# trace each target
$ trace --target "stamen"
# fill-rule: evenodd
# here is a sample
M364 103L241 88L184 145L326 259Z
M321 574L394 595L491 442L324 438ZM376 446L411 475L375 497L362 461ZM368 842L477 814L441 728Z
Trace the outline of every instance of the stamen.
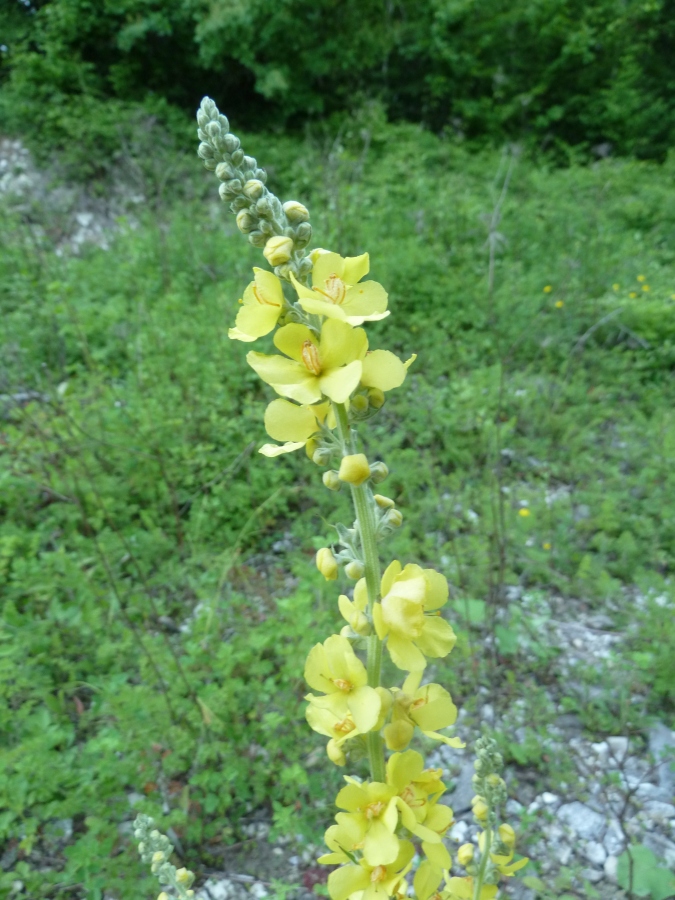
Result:
M306 368L315 375L320 375L322 370L318 350L315 344L309 340L304 340L301 354L302 360Z

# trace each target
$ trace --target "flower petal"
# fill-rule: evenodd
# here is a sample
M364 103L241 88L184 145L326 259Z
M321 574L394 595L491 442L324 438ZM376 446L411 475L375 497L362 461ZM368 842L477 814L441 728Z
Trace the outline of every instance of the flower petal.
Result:
M343 260L343 269L342 278L348 284L355 284L361 280L369 271L369 255L367 252L357 257L348 257Z
M442 658L449 654L455 645L456 641L456 635L448 622L437 616L425 617L422 633L417 640L418 647L425 655L436 658Z
M259 449L259 453L271 458L297 450L305 446L305 440L300 442L287 442L282 445L268 443L264 445Z
M398 560L394 560L387 568L382 576L381 585L381 596L384 596L389 593L396 577L401 573L402 569L401 564Z
M302 296L299 301L304 311L310 314L326 316L326 318L340 320L346 322L348 317L342 307L322 298L319 294L315 294L310 297Z
M363 685L350 693L347 699L347 704L358 730L364 734L372 730L375 726L380 714L381 701L376 689L367 685Z
M275 355L268 355L253 351L249 351L246 358L248 363L256 372L262 380L271 385L292 385L306 380L308 376L314 378L303 365L293 360Z
M329 319L322 325L319 353L323 370L331 369L363 358L366 354L368 342L365 330L360 328L354 328L346 323L333 319Z
M359 284L355 284L347 289L342 305L348 315L367 315L384 313L387 309L388 299L388 294L382 285L374 281L369 281Z
M318 378L308 373L305 378L294 384L271 384L274 390L282 396L293 400L302 405L309 405L316 404L322 397Z
M277 348L286 355L297 362L301 362L303 346L306 341L310 341L318 346L316 335L305 325L294 323L282 327L276 333L274 337L274 343Z
M278 441L305 442L318 430L317 417L314 407L299 406L281 398L271 402L267 407L264 417L265 428L270 437Z
M387 641L387 647L392 660L398 668L407 671L416 671L426 668L426 660L422 652L409 640L398 635L390 634Z
M365 861L371 866L387 865L396 861L399 851L399 839L380 821L375 819L371 822L365 838L363 852Z
M254 342L257 338L249 334L246 334L235 327L228 329L228 336L230 339L239 340L243 342Z
M362 365L360 360L355 360L347 365L330 370L318 378L321 393L336 403L343 403L347 400L358 385L360 378Z
M337 253L324 251L316 255L313 260L312 279L313 286L323 291L326 281L330 279L332 275L336 275L344 280L345 260Z
M347 900L358 891L363 891L369 886L370 882L369 872L361 866L349 864L342 867L332 872L328 876L328 889L331 900Z
M395 354L385 350L376 350L367 354L363 362L363 372L361 381L365 386L377 388L383 391L387 391L398 387L403 384L407 373L405 365Z

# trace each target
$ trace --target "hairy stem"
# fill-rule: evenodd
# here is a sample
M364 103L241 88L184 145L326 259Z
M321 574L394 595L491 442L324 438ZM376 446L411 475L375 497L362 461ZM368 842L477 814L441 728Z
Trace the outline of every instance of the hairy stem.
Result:
M485 836L485 842L480 862L479 869L474 884L474 891L473 900L480 900L481 893L488 863L490 858L490 852L492 841L492 829L489 823L487 824L484 832Z
M368 485L350 486L362 548L368 597L368 612L371 617L373 606L379 597L381 574L376 538L376 524L372 494ZM385 782L385 766L383 745L381 735L377 732L370 732L366 735L372 780L378 782ZM367 664L368 684L372 687L380 687L382 655L382 643L374 631L368 638L367 651ZM354 437L350 427L346 407L342 404L333 404L344 455L349 455L355 452Z

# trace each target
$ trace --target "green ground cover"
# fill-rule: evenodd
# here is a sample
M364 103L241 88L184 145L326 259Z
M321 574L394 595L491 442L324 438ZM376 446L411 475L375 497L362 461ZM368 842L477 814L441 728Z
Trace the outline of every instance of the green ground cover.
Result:
M246 247L217 198L215 181L190 160L175 200L161 203L153 193L137 227L123 226L110 249L58 256L28 218L1 214L0 291L3 331L0 371L0 582L3 598L0 662L0 839L8 847L0 889L20 879L31 897L73 896L133 898L154 890L128 840L129 796L179 838L191 868L218 864L222 847L241 839L241 817L265 807L281 831L310 829L330 817L323 752L302 719L301 661L309 647L339 619L310 554L331 539L318 472L301 459L268 460L257 454L267 393L245 364L246 349L225 336L258 253ZM545 641L537 664L519 652L528 627L506 588L519 585L615 609L618 624L635 626L628 676L650 710L673 716L675 630L666 607L650 601L641 613L630 597L671 595L675 522L675 384L675 165L608 160L589 167L550 171L508 152L471 154L414 127L370 123L369 129L293 139L250 135L244 146L268 167L275 192L309 203L318 243L348 254L369 250L373 277L387 286L394 317L371 328L372 342L418 358L405 389L392 394L370 434L374 455L381 453L393 470L386 488L406 517L392 545L397 555L439 567L451 581L461 644L444 675L459 702L470 704L482 682L501 700L490 661L469 636L471 622L495 634L506 700L526 693L532 679L547 676ZM609 700L586 726L611 732L621 712ZM63 853L57 829L70 820L74 831Z

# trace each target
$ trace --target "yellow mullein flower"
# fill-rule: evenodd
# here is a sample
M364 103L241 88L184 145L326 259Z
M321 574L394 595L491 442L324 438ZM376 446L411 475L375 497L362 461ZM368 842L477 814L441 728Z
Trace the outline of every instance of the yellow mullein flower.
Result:
M514 863L511 862L514 856L515 834L510 825L501 825L498 832L500 839L508 848L508 854L502 854L490 853L490 857L500 873L506 877L511 877L528 863L529 859L525 857ZM484 852L485 844L485 832L481 832L478 837L479 848ZM508 840L503 840L505 836Z
M392 352L384 350L376 350L367 353L362 361L362 372L360 384L365 387L382 391L388 391L401 386L407 374L407 370L417 357L415 353L404 363Z
M356 655L348 639L334 634L321 644L316 644L308 654L304 675L311 688L323 692L326 696L312 698L314 705L328 709L337 717L342 718L349 713L353 719L359 732L366 733L374 727L380 715L381 707L380 698L375 688L369 686L366 668Z
M351 602L346 595L340 595L338 599L338 607L341 614L353 632L364 636L370 632L370 624L366 615L368 603L368 594L365 579L361 579L356 584L354 590L354 598Z
M337 765L345 765L344 753L341 749L343 744L348 740L358 736L359 732L351 715L347 714L343 717L336 716L330 709L314 704L312 696L308 696L309 704L305 712L307 722L314 731L330 738L327 745L327 753L330 759Z
M357 386L362 374L362 359L367 349L367 339L364 329L355 329L343 322L330 319L323 323L319 339L307 326L299 324L286 325L275 332L274 343L286 356L270 356L252 351L247 354L247 361L260 377L280 394L302 404L313 404L325 397L337 403L344 403Z
M426 656L437 658L446 656L455 645L456 636L449 623L433 613L446 603L448 596L447 580L440 573L409 563L403 570L399 561L394 561L384 573L381 584L382 601L373 606L373 622L380 641L387 637L387 647L392 660L398 668L408 671L423 670L426 665Z
M385 900L398 894L407 873L410 869L415 851L413 845L408 841L400 841L397 858L390 864L369 865L364 858L357 864L346 865L330 873L328 877L328 890L331 900L346 900L357 897L361 900Z
M637 281L639 282L643 282L646 280L646 276L644 275L638 275L637 277Z
M325 842L331 852L325 854L318 858L317 862L321 864L338 865L351 862L354 853L363 849L367 827L363 820L355 818L348 813L338 813L335 817L337 824L329 827L325 834Z
M443 877L442 871L426 860L421 862L414 877L413 886L416 900L428 900L433 895L436 897L440 896L436 892L439 885Z
M274 329L286 305L281 282L278 277L271 272L254 267L254 281L248 285L240 302L243 304L236 318L235 326L229 329L228 334L229 338L247 342L251 342L262 336L266 335Z
M398 807L402 823L410 832L421 839L423 850L429 858L442 869L450 866L451 860L446 848L442 845L441 836L453 822L452 810L448 807L442 807L438 813L433 812L435 802L445 789L445 785L440 780L440 770L424 769L424 761L421 755L415 751L410 750L404 753L394 753L387 762L387 782L397 791Z
M299 297L300 304L306 312L343 321L351 325L359 325L366 321L376 321L388 316L387 305L388 298L385 289L378 283L373 281L359 282L369 272L369 257L367 253L357 257L345 259L335 253L317 249L310 255L313 263L312 278L312 289L303 286L291 275L292 280Z
M373 866L390 864L395 861L399 852L399 841L395 834L398 818L397 796L393 786L377 782L367 782L361 783L345 775L346 786L339 791L335 802L338 807L346 810L359 822L365 825L366 833L364 840L363 855L366 862Z
M273 457L300 449L305 446L312 436L318 432L320 425L328 418L329 427L334 427L335 423L329 403L316 404L311 406L300 406L283 399L278 399L271 402L266 409L264 417L265 428L269 436L284 443L280 445L276 444L264 444L258 452L268 457Z
M473 877L452 877L446 881L446 886L440 895L445 900L474 900L474 881ZM498 890L497 885L483 885L479 895L479 900L492 900L496 897Z
M415 724L426 737L441 741L452 747L460 748L466 745L458 738L452 738L439 734L439 730L454 724L457 718L457 709L448 692L439 685L432 683L419 687L422 671L414 671L406 679L401 690L395 689L391 723L385 727L383 734L389 750L404 750L413 735Z

